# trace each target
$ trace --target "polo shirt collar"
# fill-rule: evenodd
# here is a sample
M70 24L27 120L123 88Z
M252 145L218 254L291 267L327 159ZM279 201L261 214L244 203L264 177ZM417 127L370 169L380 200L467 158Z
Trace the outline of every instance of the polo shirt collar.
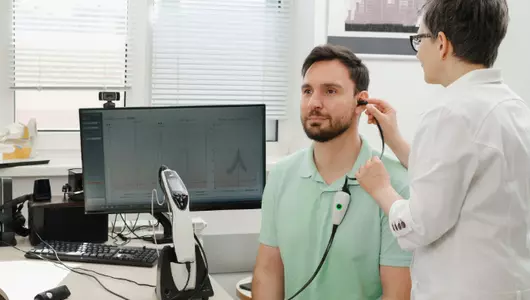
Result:
M314 150L314 144L311 144L306 153L299 170L299 175L304 178L312 178L317 181L324 182L317 169L314 160L313 156ZM372 156L372 150L367 140L361 135L361 142L362 142L360 151L355 163L351 170L346 175L350 178L354 178L356 173L358 169L366 163Z

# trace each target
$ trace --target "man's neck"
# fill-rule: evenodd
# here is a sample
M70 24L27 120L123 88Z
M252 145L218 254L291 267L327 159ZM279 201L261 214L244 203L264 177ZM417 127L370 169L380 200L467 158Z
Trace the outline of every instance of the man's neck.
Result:
M463 76L470 72L481 69L485 69L487 68L483 65L473 64L464 63L459 61L454 61L446 73L445 79L443 80L442 85L445 87L447 87L459 79Z
M353 167L359 154L361 148L362 142L357 130L351 130L346 132L340 136L330 141L324 143L314 142L314 152L313 156L315 164L320 174L327 183L329 184L348 173Z

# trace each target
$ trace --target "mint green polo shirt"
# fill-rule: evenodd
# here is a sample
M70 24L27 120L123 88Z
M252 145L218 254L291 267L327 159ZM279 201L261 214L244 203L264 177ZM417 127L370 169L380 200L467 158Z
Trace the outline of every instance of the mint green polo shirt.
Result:
M299 151L280 161L270 170L262 200L262 220L260 236L260 243L279 248L284 266L285 290L285 299L289 298L301 288L312 275L319 263L329 241L332 225L331 217L333 194L341 190L345 177L341 178L329 185L325 183L316 168L313 158L313 146ZM371 300L379 299L383 293L380 279L380 265L402 267L410 267L412 254L401 249L390 231L387 217L372 198L354 181L350 181L351 200L347 213L338 229L327 259L316 278L296 299L320 300L325 299ZM391 182L395 190L407 200L409 195L406 170L398 161L383 156L383 162L391 177ZM380 155L371 148L363 138L361 150L353 169L346 175L352 179L356 172L369 158Z

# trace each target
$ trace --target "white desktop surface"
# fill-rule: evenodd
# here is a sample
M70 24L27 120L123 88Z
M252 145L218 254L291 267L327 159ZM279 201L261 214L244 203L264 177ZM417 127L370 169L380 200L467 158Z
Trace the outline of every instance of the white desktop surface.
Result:
M69 300L100 299L121 299L104 290L94 279L87 276L70 272L59 285L66 285L71 293ZM73 263L83 268L93 270L111 276L125 278L142 283L156 285L156 266L149 268L97 264ZM154 288L150 287L141 287L131 283L104 277L93 274L109 289L131 300L155 300ZM23 257L25 254L12 247L0 247L0 261L11 261L30 260ZM214 292L214 296L209 300L234 300L210 275L211 282ZM18 238L17 240L19 249L26 251L32 248L27 238ZM145 243L140 241L132 241L127 245L134 246L145 245L148 247L154 247L154 245ZM9 272L9 270L1 270L1 272ZM3 286L0 281L0 288ZM31 281L26 283L30 285Z

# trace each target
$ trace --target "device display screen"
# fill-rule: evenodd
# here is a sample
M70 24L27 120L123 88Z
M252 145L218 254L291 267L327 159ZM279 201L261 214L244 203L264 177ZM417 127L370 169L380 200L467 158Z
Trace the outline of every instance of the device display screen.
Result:
M187 193L185 188L178 179L176 175L174 173L170 172L166 172L166 175L168 186L171 192L174 193L178 194L183 193Z

